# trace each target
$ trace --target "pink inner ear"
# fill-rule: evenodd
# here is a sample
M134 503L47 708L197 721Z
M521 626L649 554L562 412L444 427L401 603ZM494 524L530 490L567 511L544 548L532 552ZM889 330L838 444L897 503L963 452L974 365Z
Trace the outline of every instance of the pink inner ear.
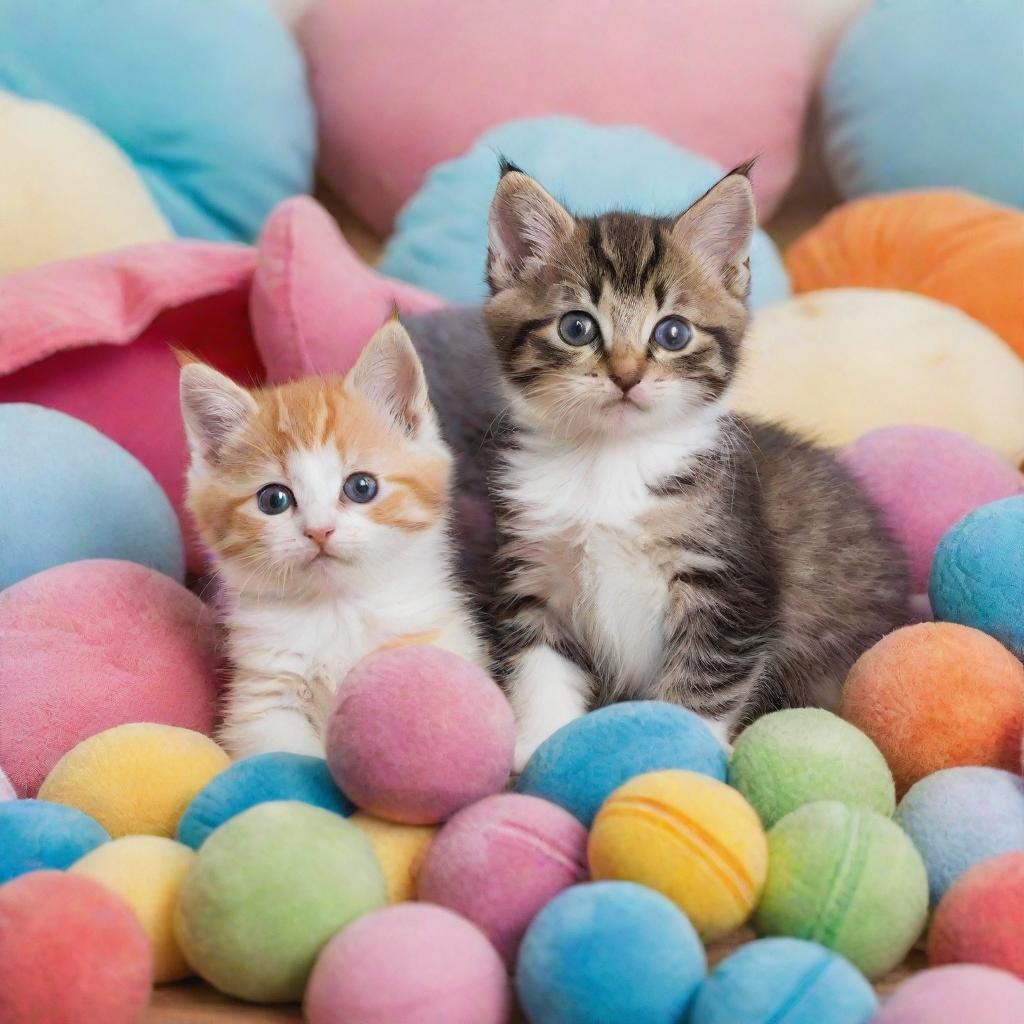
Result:
M250 315L257 342L270 382L279 382L314 373L345 373L351 368L363 347L397 305L401 312L413 314L440 308L445 302L432 294L385 277L366 265L347 243L331 216L313 199L303 196L284 201L271 214L259 239L257 266L250 298Z

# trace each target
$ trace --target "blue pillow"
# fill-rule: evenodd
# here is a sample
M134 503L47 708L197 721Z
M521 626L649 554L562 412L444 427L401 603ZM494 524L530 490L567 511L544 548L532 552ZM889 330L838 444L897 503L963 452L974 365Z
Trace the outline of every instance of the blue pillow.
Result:
M691 153L642 128L627 126L599 126L570 117L542 117L509 122L484 134L465 155L434 167L420 191L405 205L396 222L396 229L386 246L380 269L386 274L434 292L455 304L480 303L486 296L487 211L499 177L498 153L532 175L575 214L592 215L620 208L664 217L680 213L726 172L708 158ZM788 297L791 288L777 248L763 231L757 231L751 251L752 285L749 305L753 308Z
M54 104L82 117L110 137L131 159L178 235L215 240L249 240L256 235L269 211L283 198L310 190L315 147L315 116L307 90L304 65L297 46L266 0L63 0L0 0L0 88L24 97Z
M25 799L0 803L0 885L32 870L63 870L100 845L109 841L110 836L96 821L76 808L34 799Z

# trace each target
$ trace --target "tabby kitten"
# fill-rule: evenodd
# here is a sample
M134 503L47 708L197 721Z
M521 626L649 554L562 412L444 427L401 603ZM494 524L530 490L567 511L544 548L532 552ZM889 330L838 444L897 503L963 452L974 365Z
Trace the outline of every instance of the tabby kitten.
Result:
M506 165L490 213L487 322L502 368L511 424L495 481L504 578L498 601L498 655L520 729L519 765L550 733L591 708L622 699L654 698L678 702L701 715L725 743L739 727L766 711L794 705L835 706L845 674L859 653L906 618L907 578L903 557L864 495L831 454L776 427L749 422L729 412L729 398L748 321L749 247L755 226L755 206L746 166L733 171L674 220L614 212L597 218L574 217L528 175Z
M447 530L453 464L430 405L421 364L402 325L392 319L373 337L347 378L315 378L257 391L247 391L208 366L187 361L181 372L181 406L191 452L187 500L205 546L213 553L223 594L228 652L233 671L227 694L221 740L236 758L274 750L322 755L325 719L335 687L355 661L376 650L407 643L433 643L479 663L485 660L474 625L451 576L453 554Z

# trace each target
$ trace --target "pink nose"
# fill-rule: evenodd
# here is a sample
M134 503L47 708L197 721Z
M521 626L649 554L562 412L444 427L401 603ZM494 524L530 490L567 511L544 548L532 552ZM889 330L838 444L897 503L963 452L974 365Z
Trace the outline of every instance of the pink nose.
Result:
M306 528L305 535L316 543L321 547L325 545L327 541L334 532L334 527L321 527L317 528Z

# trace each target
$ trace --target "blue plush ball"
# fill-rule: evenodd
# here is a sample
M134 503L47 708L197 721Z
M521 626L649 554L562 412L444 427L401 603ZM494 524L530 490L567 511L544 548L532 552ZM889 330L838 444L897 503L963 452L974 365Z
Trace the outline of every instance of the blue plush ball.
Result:
M145 467L120 446L90 426L64 413L31 404L0 404L0 515L0 590L42 570L77 560L105 558L136 562L162 572L180 582L184 579L185 561L179 522L163 490Z
M179 821L177 836L179 841L197 850L212 832L227 821L252 806L270 801L297 801L320 807L346 817L357 809L336 786L323 758L284 752L273 752L254 756L237 762L211 780L193 799Z
M790 938L768 938L749 943L722 961L698 990L688 1024L819 1024L867 1024L878 1008L878 1000L871 985L846 959L816 943Z
M73 807L32 799L0 802L0 884L26 873L44 869L64 870L93 849L110 840L109 834L91 817Z
M678 215L726 172L707 157L690 152L642 128L629 126L599 126L570 117L541 117L508 122L484 134L467 154L434 167L422 188L402 209L379 268L385 273L436 293L457 304L477 303L486 297L487 220L490 203L499 179L498 153L529 173L575 214L592 215L618 209L662 216ZM751 252L752 285L749 305L754 308L789 296L790 284L777 248L763 231L756 232Z
M921 779L910 788L897 808L896 820L908 835L921 855L927 869L931 902L933 907L962 873L980 861L1014 850L1024 850L1024 779L1009 772L991 767L954 767L936 772Z
M1024 659L1024 509L1024 496L1015 496L984 505L969 514L946 533L940 542L933 560L929 583L929 595L935 618L976 628L996 638L1019 658Z
M847 197L934 186L957 186L1005 203L1024 206L1024 51L1021 36L1021 0L891 0L870 5L839 42L823 90L824 142L829 169L841 193Z
M165 216L180 235L219 240L247 240L255 236L270 210L282 199L310 189L315 148L315 116L307 88L304 63L296 43L265 0L116 0L60 0L59 11L37 0L0 0L0 88L29 99L46 101L82 117L110 137L133 162Z
M647 1024L680 1024L706 971L704 948L687 916L662 894L632 882L609 881L578 885L563 891L544 907L531 924L519 950L515 981L520 1003L531 1024L621 1024L630 1020Z
M665 769L681 769L700 772L725 782L729 762L723 747L697 715L676 705L657 701L635 701L611 705L590 713L559 729L534 752L517 783L517 791L544 798L563 807L588 827L609 793L638 774Z

